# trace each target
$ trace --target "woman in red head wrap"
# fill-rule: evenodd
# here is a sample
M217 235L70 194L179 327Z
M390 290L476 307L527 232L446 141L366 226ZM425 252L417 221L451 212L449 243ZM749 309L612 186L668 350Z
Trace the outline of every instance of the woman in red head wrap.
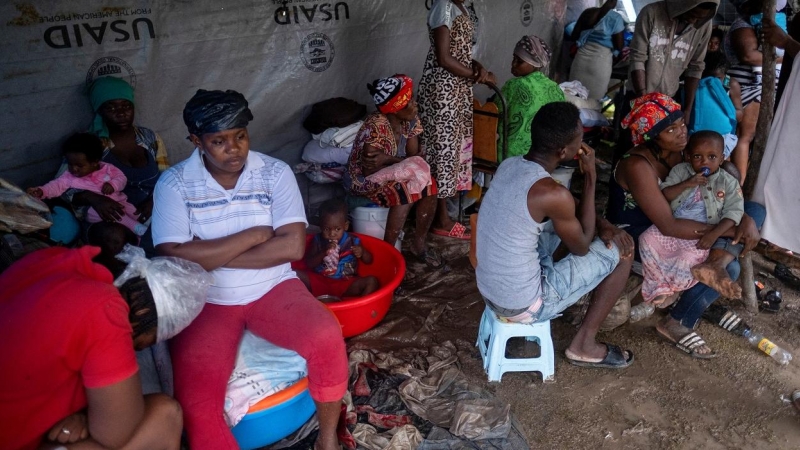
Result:
M384 240L394 246L413 203L417 203L415 233L411 245L412 253L432 268L442 268L445 263L440 255L426 246L426 236L430 228L436 208L437 185L431 176L429 167L420 154L419 138L422 128L417 112L417 105L413 98L413 81L406 75L400 74L377 80L367 86L379 111L368 116L357 135L343 180L346 190L352 195L366 197L374 204L390 208Z
M652 224L664 235L671 238L690 240L699 239L714 226L692 220L675 218L671 207L661 190L661 185L666 179L672 168L683 161L682 153L688 142L686 128L680 106L668 96L655 92L640 97L632 102L632 109L622 122L623 127L630 128L635 146L618 162L610 181L607 214L608 220L628 232L637 244L635 259L639 261L639 238ZM699 283L682 293L669 314L657 324L657 332L693 357L706 358L714 356L714 352L694 330L706 309L719 297L719 293L703 283ZM744 252L753 248L760 238L756 223L748 214L764 217L757 211L758 206L745 201L745 213L738 226L722 236L729 239L736 238L726 244L744 244ZM727 266L728 274L734 279L739 274L739 262L735 260ZM735 167L728 163L723 168L735 176Z

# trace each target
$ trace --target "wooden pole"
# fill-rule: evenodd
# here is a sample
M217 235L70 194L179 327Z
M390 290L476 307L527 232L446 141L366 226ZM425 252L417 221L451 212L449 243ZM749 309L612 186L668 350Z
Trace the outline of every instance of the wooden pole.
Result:
M740 258L743 302L748 312L755 315L758 311L757 294L755 288L754 280L755 280L751 254L749 252Z
M761 163L768 139L774 113L775 93L775 67L776 63L775 48L758 36L759 41L762 41L762 91L759 115L744 187L745 198L751 198L758 178ZM743 301L749 312L753 313L757 312L757 300L754 285L754 273L751 256L749 254L741 258L742 272ZM763 20L769 20L774 22L775 16L776 0L763 0L762 6Z
M771 260L784 265L790 268L800 270L800 256L786 249L780 247L765 240L761 240L754 250L754 251Z
M769 130L772 126L772 117L775 110L775 47L764 41L760 50L763 57L761 67L761 106L758 111L758 121L756 125L756 136L751 147L750 160L744 185L745 198L752 198L758 179L758 172L761 167L761 160L764 156L764 150L767 146L767 141L769 137ZM753 261L748 253L740 260L742 265L742 300L750 313L758 313L758 299L756 298L755 279L753 272ZM761 6L762 22L766 20L775 21L775 0L764 0Z
M762 90L761 101L755 136L751 149L751 154L744 187L745 198L751 198L757 181L761 163L769 135L774 113L775 93L775 67L776 63L775 48L767 42L762 43ZM763 0L763 20L769 19L774 22L775 14L776 0Z

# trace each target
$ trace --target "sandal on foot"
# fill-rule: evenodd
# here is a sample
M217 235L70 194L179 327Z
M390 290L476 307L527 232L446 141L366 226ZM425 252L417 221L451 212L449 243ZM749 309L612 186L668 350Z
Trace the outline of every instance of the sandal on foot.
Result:
M595 361L575 355L568 348L565 352L566 358L569 363L581 367L595 368L616 369L622 369L626 368L632 364L634 360L634 356L631 351L627 351L628 355L626 360L623 350L619 346L603 343L607 349L607 355L601 360Z
M800 390L795 390L791 395L791 400L794 406L800 411Z
M426 264L430 268L436 270L440 269L446 266L446 262L442 256L442 255L432 248L426 248L422 253L418 254L411 253L417 261Z
M696 332L692 331L681 338L676 342L667 336L657 332L659 334L670 342L678 349L688 354L693 358L702 359L711 359L717 357L717 353L712 350L711 353L705 354L697 353L696 351L699 347L706 346L706 343Z
M458 222L455 222L453 226L449 231L444 229L438 228L433 228L429 231L433 234L441 236L450 237L457 239L464 240L471 240L471 235L465 226Z

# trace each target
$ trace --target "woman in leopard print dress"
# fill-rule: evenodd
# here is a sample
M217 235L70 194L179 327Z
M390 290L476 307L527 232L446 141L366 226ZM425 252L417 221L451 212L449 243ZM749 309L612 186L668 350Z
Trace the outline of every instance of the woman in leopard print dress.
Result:
M496 83L495 76L472 58L471 53L478 20L473 7L464 5L465 0L435 0L428 16L428 23L431 46L426 59L420 84L419 101L419 111L424 130L422 139L432 176L437 180L439 203L433 233L469 240L470 235L464 226L453 221L447 213L446 199L455 196L458 191L469 190L471 186L471 174L473 125L472 110L472 84L477 83Z

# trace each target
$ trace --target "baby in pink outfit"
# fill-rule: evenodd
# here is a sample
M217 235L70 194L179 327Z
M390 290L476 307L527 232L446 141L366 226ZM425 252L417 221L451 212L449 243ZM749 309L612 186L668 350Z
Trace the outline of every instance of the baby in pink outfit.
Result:
M148 227L137 220L136 208L127 201L127 197L122 192L127 182L126 178L122 172L114 166L101 161L104 148L99 138L89 133L78 133L67 139L63 146L63 153L67 162L67 170L62 175L42 186L28 189L28 194L38 198L49 198L58 197L70 188L86 190L109 197L123 206L124 214L118 221L139 236L143 235ZM92 208L87 210L87 220L91 223L102 222L101 216Z

